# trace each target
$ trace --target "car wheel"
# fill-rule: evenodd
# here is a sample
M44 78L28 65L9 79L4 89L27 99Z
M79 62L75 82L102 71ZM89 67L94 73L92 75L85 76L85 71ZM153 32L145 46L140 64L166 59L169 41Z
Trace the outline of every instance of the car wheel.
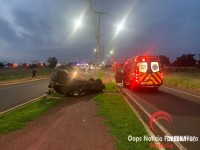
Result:
M122 84L123 82L123 87L126 87L127 86L125 81L123 79Z

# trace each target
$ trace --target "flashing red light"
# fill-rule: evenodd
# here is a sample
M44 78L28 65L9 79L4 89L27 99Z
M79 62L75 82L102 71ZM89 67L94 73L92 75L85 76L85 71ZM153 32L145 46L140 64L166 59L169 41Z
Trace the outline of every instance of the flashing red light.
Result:
M138 75L139 74L135 73L135 81L138 82Z
M162 80L163 78L163 73L162 72L160 73Z
M146 61L145 58L142 58L142 61L145 62Z

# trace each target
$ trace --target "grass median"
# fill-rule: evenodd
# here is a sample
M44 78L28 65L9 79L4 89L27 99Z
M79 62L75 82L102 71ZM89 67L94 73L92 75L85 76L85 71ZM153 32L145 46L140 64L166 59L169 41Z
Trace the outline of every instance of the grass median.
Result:
M35 120L44 114L50 109L58 105L64 98L64 97L57 94L52 94L51 96L47 98L47 97L42 98L39 100L30 104L28 104L22 107L12 111L0 116L0 135L6 134L12 131L14 131L23 128L27 125L28 122Z
M102 80L105 76L105 72L103 70L99 70L97 73L97 78Z
M150 149L150 142L144 141L136 142L132 141L128 141L128 136L130 135L133 137L142 137L142 139L144 135L148 135L145 129L142 124L137 117L135 113L134 113L126 102L123 96L119 91L114 83L111 82L106 85L106 91L110 93L108 94L100 94L94 99L96 99L99 110L97 114L106 118L105 124L108 125L110 130L112 134L116 139L117 141L116 145L116 149L123 150L142 149L146 149L144 150ZM118 91L118 93L109 94L112 93L114 88L115 92Z

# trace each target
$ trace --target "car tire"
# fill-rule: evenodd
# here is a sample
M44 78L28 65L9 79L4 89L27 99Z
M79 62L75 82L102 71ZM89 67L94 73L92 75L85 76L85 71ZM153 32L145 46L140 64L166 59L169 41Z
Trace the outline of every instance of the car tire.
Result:
M126 87L127 86L125 81L123 79L122 81L123 87Z

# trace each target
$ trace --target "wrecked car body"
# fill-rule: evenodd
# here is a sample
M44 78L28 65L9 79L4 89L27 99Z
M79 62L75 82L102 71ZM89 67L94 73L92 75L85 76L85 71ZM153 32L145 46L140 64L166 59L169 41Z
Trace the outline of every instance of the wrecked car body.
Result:
M83 79L75 78L70 77L68 72L65 70L61 70L56 73L56 75L51 76L51 80L49 86L50 90L53 90L60 94L62 94L68 96L81 96L93 93L99 93L104 91L105 87L106 86L102 83L101 79L96 79L91 78L88 80Z

